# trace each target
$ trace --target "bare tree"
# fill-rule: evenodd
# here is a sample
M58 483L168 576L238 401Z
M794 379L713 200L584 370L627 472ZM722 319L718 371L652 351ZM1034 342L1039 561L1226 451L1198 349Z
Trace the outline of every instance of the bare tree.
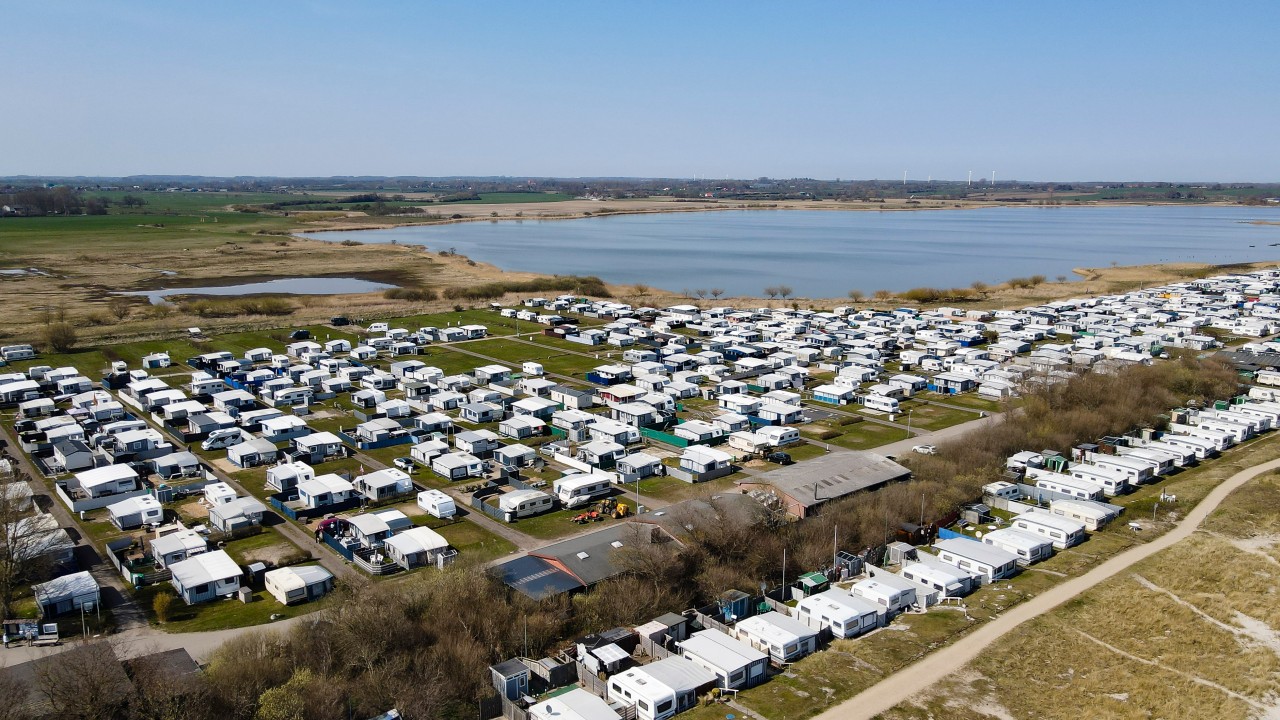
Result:
M1067 276L1065 275L1057 275L1055 280L1059 283L1063 283L1067 281Z
M866 296L862 290L855 289L848 292L848 297L855 302L860 302L864 300Z
M634 291L637 296L642 298L648 295L651 289L646 285L638 283L634 285Z
M777 289L780 296L784 299L788 297L793 294L793 290L790 286L784 285L780 285Z
M11 617L12 605L18 589L24 585L41 580L51 567L53 553L61 547L65 536L52 516L34 512L29 493L20 493L18 483L25 483L28 477L18 473L0 488L0 612L5 617Z
M36 684L54 711L56 717L78 720L110 720L124 714L132 696L131 686L109 642L103 640L77 644L74 648L39 662L35 669Z
M776 286L769 286L764 288L764 293L771 299L777 298L780 293L780 288Z
M709 291L713 298L718 298L722 296L726 291L722 288L713 288Z
M701 289L701 288L694 291L699 299L705 299L708 293L707 289Z
M108 304L109 311L118 321L122 321L130 314L132 307L132 303L128 298L122 297L114 297Z

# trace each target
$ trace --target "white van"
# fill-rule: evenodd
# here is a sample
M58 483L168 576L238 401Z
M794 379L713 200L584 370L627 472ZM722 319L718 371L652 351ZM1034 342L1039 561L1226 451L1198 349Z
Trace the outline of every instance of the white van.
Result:
M553 488L556 495L562 504L567 508L579 507L587 504L596 498L605 496L611 493L613 484L610 478L593 474L577 474L568 476L555 481Z
M241 443L245 441L245 436L242 430L238 428L224 428L212 431L206 439L201 444L201 448L206 451L228 448Z
M550 511L554 508L554 499L546 493L538 490L529 489L525 490L516 490L499 496L499 508L505 515L505 520L510 523L517 518L531 516Z
M389 329L389 324L385 322L374 322L368 328L369 333L386 333Z

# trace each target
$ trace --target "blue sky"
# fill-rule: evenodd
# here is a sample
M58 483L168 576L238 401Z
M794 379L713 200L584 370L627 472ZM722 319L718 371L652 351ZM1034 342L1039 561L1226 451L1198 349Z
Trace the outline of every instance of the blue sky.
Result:
M495 2L58 2L6 2L0 174L427 175L898 178L964 179L968 172L999 179L1280 181L1280 100L1275 73L1280 66L1280 2L1127 2L938 3Z

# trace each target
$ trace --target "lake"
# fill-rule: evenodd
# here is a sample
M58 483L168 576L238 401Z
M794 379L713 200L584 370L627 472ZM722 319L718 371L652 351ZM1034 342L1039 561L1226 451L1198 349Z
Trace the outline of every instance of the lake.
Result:
M328 295L374 292L397 287L394 285L355 278L310 277L282 278L265 281L221 286L166 288L154 290L122 292L117 294L148 297L152 304L162 304L168 296L183 295L237 296L261 294Z
M766 285L788 285L801 297L844 297L851 289L900 291L916 287L965 287L978 280L992 284L1029 275L1072 276L1072 268L1176 262L1228 263L1280 259L1280 226L1249 224L1251 220L1280 220L1280 211L1265 207L1139 206L1135 207L1025 207L887 212L851 211L752 210L631 215L568 220L485 221L364 231L312 233L311 237L336 242L423 244L436 251L452 248L473 259L507 269L552 274L596 275L611 283L640 283L669 290L723 288L727 295L762 295Z

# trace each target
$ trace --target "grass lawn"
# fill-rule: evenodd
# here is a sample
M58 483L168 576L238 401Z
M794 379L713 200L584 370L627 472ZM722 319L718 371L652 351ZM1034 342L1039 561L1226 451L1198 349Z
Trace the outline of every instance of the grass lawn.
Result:
M897 421L903 424L909 410L911 427L932 430L937 430L977 419L978 415L974 412L945 407L933 404L918 404L913 401L904 405L904 412L897 415Z
M999 412L1003 410L1002 403L984 398L974 393L967 393L956 395L942 395L930 392L918 394L915 399L926 400L935 400L947 404L971 408L978 411Z
M476 523L465 520L460 520L435 528L438 533L450 542L453 547L457 549L461 558L468 561L474 560L483 563L510 554L516 550L516 546L508 540L492 533L485 528ZM444 522L428 516L432 522Z
M828 440L822 442L840 446L848 449L859 450L866 450L900 440L906 439L906 430L882 425L875 423L864 422L853 426L845 426L849 428L839 437Z
M310 613L323 608L331 601L332 595L315 602L289 606L283 605L265 591L254 592L253 602L243 603L236 599L221 599L190 606L185 605L176 595L168 583L140 588L134 592L135 599L144 610L152 623L156 623L153 606L154 597L159 593L166 592L175 595L170 611L170 621L157 625L162 630L175 633L208 631L269 624L275 615L277 620Z
M264 529L262 533L232 541L226 544L225 550L239 565L244 566L256 561L276 558L285 555L291 555L300 552L299 548L281 534L273 531Z
M803 443L791 445L781 449L781 451L787 453L794 461L798 462L810 459L824 455L828 452L821 444Z
M575 534L582 531L586 527L571 522L572 518L585 512L589 508L576 508L572 509L563 509L531 517L520 518L509 525L515 530L533 537L543 539L559 538ZM598 527L599 524L591 524L590 528ZM603 522L610 522L613 520L604 520Z

